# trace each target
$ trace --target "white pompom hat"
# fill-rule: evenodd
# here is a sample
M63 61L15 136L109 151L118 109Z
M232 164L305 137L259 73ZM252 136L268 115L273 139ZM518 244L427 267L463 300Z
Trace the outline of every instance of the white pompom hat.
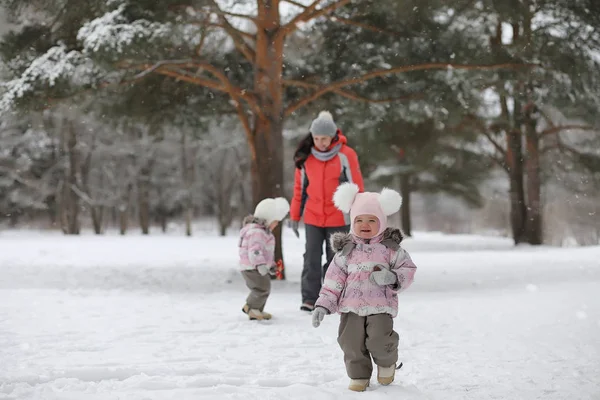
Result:
M254 213L254 217L259 218L266 220L267 225L275 221L281 221L285 218L288 213L290 209L290 205L286 199L282 197L276 198L266 198L259 202L255 209Z
M387 227L387 217L399 211L402 204L402 196L397 192L388 188L384 188L380 193L370 192L359 193L359 187L353 183L344 183L338 187L333 197L333 201L337 208L346 213L350 213L351 223L351 231L352 233L355 218L360 215L375 215L379 220L379 230L376 236L382 233Z

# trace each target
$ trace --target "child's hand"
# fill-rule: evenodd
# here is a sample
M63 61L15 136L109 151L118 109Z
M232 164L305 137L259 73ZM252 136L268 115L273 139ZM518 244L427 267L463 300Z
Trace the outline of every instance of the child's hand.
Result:
M258 271L260 275L264 276L268 274L269 274L270 269L266 264L262 264L257 266L257 271Z
M313 310L312 315L312 323L315 328L319 327L324 318L324 316L328 314L328 312L325 308L321 307L317 307Z
M370 275L369 279L374 283L380 286L392 285L397 283L397 278L396 274L384 268L382 269L381 267L375 266L373 271Z

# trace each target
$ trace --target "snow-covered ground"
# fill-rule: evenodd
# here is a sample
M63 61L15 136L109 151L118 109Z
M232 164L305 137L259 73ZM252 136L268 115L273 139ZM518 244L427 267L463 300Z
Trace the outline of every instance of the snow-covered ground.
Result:
M400 356L405 365L392 386L382 387L374 383L367 393L349 393L341 354L336 341L338 316L328 316L318 330L311 326L309 316L299 311L299 281L304 244L286 229L284 239L289 281L274 283L267 309L275 315L272 321L249 322L240 310L247 293L236 267L238 238L206 235L190 238L157 234L148 237L115 235L67 237L56 234L25 232L0 232L0 399L140 400L145 399L443 399L511 399L600 400L600 247L572 249L513 247L508 239L421 233L404 243L419 267L413 287L400 296L400 312L395 325L401 336Z

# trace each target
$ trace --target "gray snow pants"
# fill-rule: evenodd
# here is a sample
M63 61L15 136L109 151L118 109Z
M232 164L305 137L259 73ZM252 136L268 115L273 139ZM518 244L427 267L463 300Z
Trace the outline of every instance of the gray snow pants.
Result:
M329 240L332 234L338 232L349 232L349 226L333 227L319 227L312 225L305 224L306 241L305 248L303 269L301 277L301 288L302 302L308 302L314 304L318 298L322 283L324 277L328 267L335 254L329 245ZM323 246L323 242L326 242L326 252L327 260L325 265L322 265Z
M247 298L246 302L251 309L256 309L260 311L263 311L270 292L271 284L271 279L269 275L262 276L257 270L246 270L241 272L245 280L247 286L250 290L250 293Z
M399 334L393 330L393 317L389 314L379 314L362 317L353 313L342 313L341 317L338 335L338 342L344 354L344 360L348 376L352 379L370 379L373 369L371 356L375 364L381 367L389 367L396 364L398 357Z

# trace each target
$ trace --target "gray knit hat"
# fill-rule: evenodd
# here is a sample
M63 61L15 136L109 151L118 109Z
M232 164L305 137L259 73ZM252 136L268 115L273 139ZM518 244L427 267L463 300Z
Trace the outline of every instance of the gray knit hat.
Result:
M334 138L337 131L337 127L334 121L331 113L327 111L321 111L316 119L313 120L310 127L310 133L314 136L327 136Z

